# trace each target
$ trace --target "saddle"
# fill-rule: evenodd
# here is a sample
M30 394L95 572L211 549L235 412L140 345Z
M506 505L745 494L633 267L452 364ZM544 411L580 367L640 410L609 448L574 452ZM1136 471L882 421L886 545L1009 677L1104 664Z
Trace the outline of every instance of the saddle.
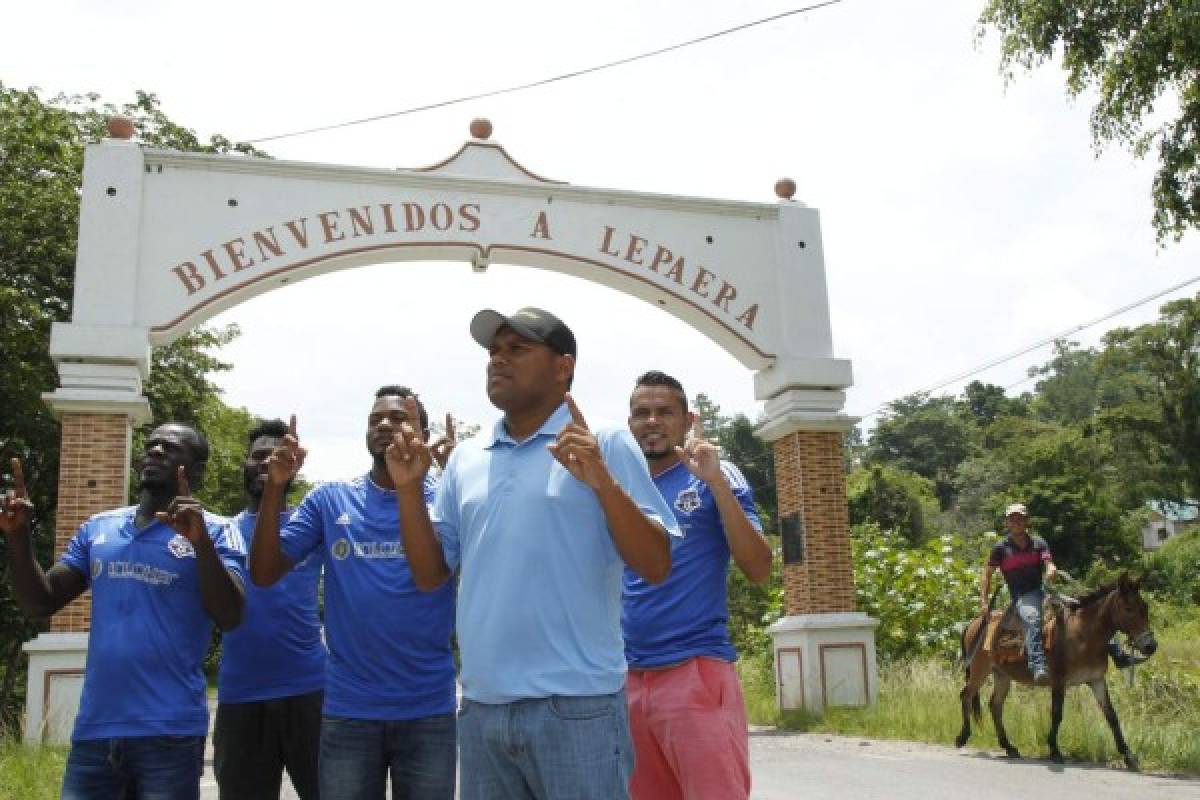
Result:
M1026 658L1023 627L1014 607L1010 606L1005 611L991 611L983 646L983 650L991 655L993 661L999 663L1024 662ZM1043 615L1042 642L1045 653L1049 656L1053 650L1056 642L1059 619L1066 606L1062 601L1048 594L1043 602Z

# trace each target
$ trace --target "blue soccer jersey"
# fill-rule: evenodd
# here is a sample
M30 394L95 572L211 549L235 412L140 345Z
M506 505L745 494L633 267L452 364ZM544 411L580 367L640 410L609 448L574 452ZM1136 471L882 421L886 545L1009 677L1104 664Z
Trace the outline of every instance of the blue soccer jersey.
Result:
M690 473L682 462L657 475L653 480L676 517L685 536L672 539L672 569L665 583L651 585L631 570L625 569L622 622L627 663L634 668L662 667L702 655L733 662L737 655L728 635L727 580L730 552L715 500L706 483ZM736 466L723 461L720 468L751 523L761 531L751 489Z
M73 741L158 735L204 736L207 731L206 684L201 665L211 637L212 621L202 606L195 550L187 538L157 520L141 531L134 524L135 506L94 515L79 528L60 561L85 577L92 593L91 627L82 697L72 737ZM238 532L222 518L205 514L206 528L223 564L245 584L245 547Z
M272 587L247 586L245 611L241 625L222 636L222 657L218 678L218 696L221 703L246 703L292 696L322 690L325 680L326 652L322 639L317 595L322 563L321 553L313 552ZM257 514L243 511L231 521L249 547L252 540ZM291 512L281 514L281 528L290 518Z
M298 564L317 551L324 563L326 637L329 648L324 710L327 715L362 719L403 720L453 712L455 705L454 670L450 642L454 612L454 586L452 581L432 592L422 592L414 585L401 541L396 492L382 489L366 475L347 482L332 482L317 487L305 497L280 535L285 557ZM432 483L425 483L426 502L432 502Z

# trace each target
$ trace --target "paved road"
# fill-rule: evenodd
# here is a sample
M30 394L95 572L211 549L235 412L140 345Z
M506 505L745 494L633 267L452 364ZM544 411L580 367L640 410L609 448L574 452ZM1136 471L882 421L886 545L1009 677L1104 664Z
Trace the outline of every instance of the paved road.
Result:
M751 756L754 781L753 800L931 800L952 797L986 800L1049 797L1061 800L1200 800L1200 781L1166 778L1093 765L1058 765L1036 760L1009 761L991 753L901 742L883 742L815 734L778 733L764 729L751 735ZM216 786L211 774L211 745L202 790L203 800L217 800ZM298 800L289 785L285 790L284 800Z

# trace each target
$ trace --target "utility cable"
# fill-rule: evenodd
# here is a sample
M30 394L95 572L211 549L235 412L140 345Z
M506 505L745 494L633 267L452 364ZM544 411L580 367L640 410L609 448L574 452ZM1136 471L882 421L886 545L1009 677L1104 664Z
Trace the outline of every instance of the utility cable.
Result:
M613 61L522 84L502 88L353 120L313 127L296 131L244 140L248 144L255 144L359 125L464 103L485 98L522 91L590 74L661 55L800 14L839 4L845 0L826 0L821 2L773 15L672 45Z
M943 388L1037 350L1047 345L1125 313L1199 281L1199 275L1122 306L1099 317L1077 325L1034 343L1002 356L998 357L925 388L902 395L921 394L929 394ZM867 414L862 415L860 419L867 419L886 411L890 403L886 403Z

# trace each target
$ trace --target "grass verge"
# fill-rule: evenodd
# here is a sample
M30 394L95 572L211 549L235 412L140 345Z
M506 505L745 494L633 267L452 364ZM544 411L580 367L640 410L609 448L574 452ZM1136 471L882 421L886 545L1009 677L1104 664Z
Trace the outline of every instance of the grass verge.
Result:
M741 667L750 721L789 729L951 745L961 725L958 694L963 678L961 669L943 659L929 658L889 664L881 668L879 702L867 708L834 708L822 716L778 712L775 705L773 673L769 661L746 660ZM1160 651L1148 662L1135 670L1131 686L1124 672L1110 671L1108 684L1126 738L1145 770L1200 777L1200 651L1197 647L1193 620L1160 633ZM1068 759L1120 766L1120 760L1105 720L1087 687L1068 689L1058 745ZM1050 691L1014 685L1005 707L1004 722L1012 743L1027 756L1045 757L1050 720ZM990 688L983 691L984 723L973 726L972 747L999 750L986 703Z
M0 735L0 798L9 798L25 800L53 800L58 796L67 753L67 747L28 746L9 736Z

